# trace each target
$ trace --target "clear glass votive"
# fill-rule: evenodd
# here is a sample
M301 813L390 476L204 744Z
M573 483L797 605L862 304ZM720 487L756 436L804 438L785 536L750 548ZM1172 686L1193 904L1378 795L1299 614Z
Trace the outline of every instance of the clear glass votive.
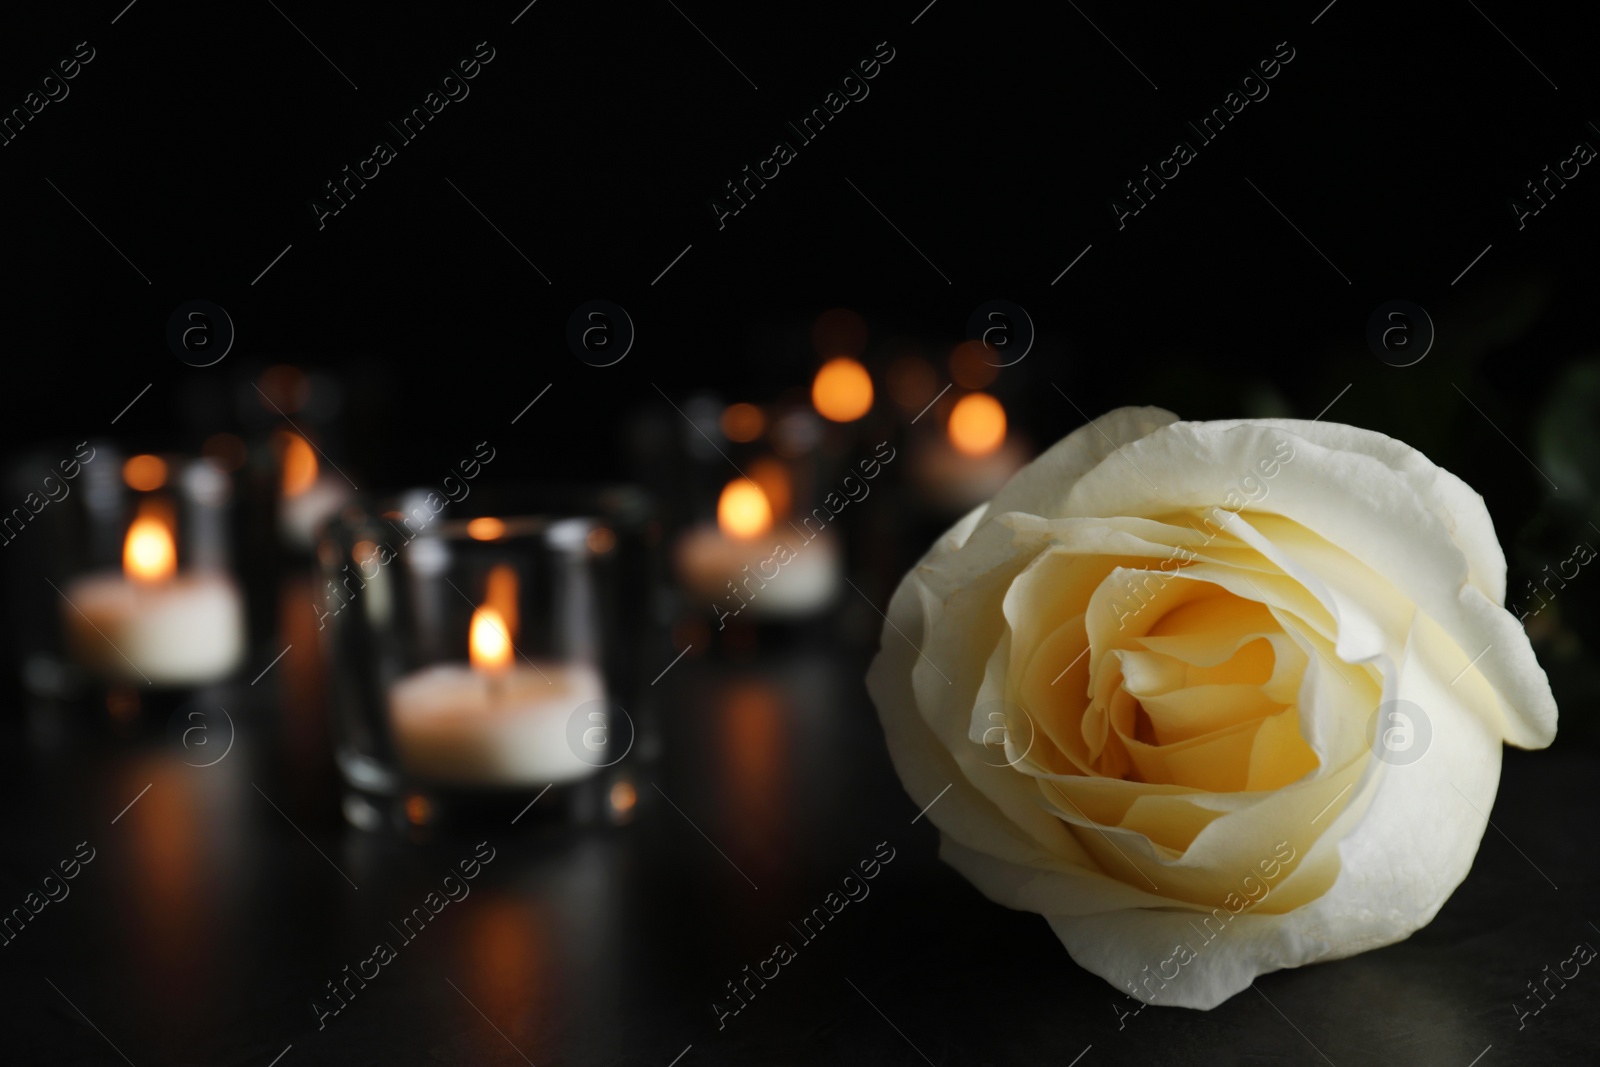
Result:
M228 475L206 460L174 455L124 454L107 442L84 442L39 485L50 502L22 524L14 513L6 529L21 570L36 570L21 586L53 602L47 614L56 625L29 628L22 664L25 686L36 695L72 697L101 686L184 690L224 682L236 673L247 646L243 597L229 569L228 510L232 487Z
M382 504L348 506L330 522L318 550L324 585L314 609L327 646L337 761L345 782L344 813L358 828L422 827L467 821L622 823L630 820L637 797L632 768L652 743L647 710L637 705L639 656L648 643L649 610L623 610L628 600L648 602L654 585L649 538L654 528L646 499L634 490L551 491L521 496L541 506L535 514L495 507L507 501L483 488L461 505L449 505L437 493L419 490Z

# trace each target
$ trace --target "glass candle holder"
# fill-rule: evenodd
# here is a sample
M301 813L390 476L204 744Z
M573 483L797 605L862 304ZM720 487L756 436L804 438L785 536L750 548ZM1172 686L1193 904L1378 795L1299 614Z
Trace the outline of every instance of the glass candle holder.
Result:
M839 538L811 518L807 504L818 494L815 455L821 421L809 410L779 403L764 409L745 401L722 407L704 394L685 401L685 413L695 425L711 424L686 441L697 479L687 496L682 529L673 548L674 572L693 619L710 622L714 633L753 622L794 624L819 617L834 604L843 587Z
M190 688L225 681L238 669L246 649L243 598L228 568L227 506L232 492L228 476L208 461L172 455L139 454L123 459L112 446L104 445L81 467L77 511L66 518L71 574L57 586L62 649L67 669L108 683Z
M289 559L310 561L316 549L321 525L349 501L355 486L343 472L354 469L347 448L346 391L334 374L288 361L267 365L243 363L235 368L236 414L253 454L252 510L267 510L260 528L249 532Z
M492 510L492 494L474 491L475 514L443 517L439 494L418 491L379 506L349 506L330 523L319 550L324 585L316 611L328 647L337 761L347 787L343 810L358 828L411 827L476 820L626 822L637 800L632 768L646 749L646 711L635 703L641 613L621 611L624 596L646 596L652 586L646 539L649 509L641 495L627 490L540 495L537 515Z

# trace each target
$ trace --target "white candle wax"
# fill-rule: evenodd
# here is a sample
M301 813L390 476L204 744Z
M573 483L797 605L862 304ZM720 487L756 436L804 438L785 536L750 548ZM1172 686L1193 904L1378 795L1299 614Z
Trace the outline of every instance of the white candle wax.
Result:
M575 780L595 772L597 766L580 758L569 745L568 726L572 713L584 703L605 700L605 685L597 670L588 664L544 662L535 667L519 664L496 672L463 664L434 665L403 677L389 690L389 716L400 761L408 773L437 782L482 785L531 785Z
M809 542L797 532L785 537L780 529L746 540L732 538L711 524L691 528L680 540L676 555L679 574L689 593L725 611L741 611L746 604L753 615L772 619L812 614L831 603L839 587L839 553L835 539L826 532L814 534Z
M152 582L135 581L113 571L82 576L66 585L62 614L69 650L76 661L98 674L117 681L165 684L196 684L215 680L229 674L240 662L244 645L243 599L230 576L212 572L191 572Z

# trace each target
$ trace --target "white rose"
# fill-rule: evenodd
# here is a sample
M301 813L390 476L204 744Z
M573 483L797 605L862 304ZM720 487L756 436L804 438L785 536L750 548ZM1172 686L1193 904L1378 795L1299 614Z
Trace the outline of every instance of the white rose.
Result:
M1265 973L1389 945L1428 923L1469 870L1496 795L1503 742L1534 749L1554 739L1557 712L1545 677L1517 620L1503 608L1506 565L1481 497L1403 442L1351 426L1291 420L1183 422L1160 408L1121 408L1071 433L945 534L898 586L868 680L897 770L913 800L942 831L942 856L996 903L1043 914L1077 963L1148 1002L1211 1009Z

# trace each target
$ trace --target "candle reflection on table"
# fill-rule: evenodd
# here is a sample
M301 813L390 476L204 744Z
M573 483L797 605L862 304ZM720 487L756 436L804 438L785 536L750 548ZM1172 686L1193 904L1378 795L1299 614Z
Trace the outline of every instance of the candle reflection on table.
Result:
M544 980L553 969L549 906L543 899L509 894L486 887L476 887L473 904L464 911L466 930L460 944L464 975L460 980L478 1008L506 1032L506 1036L517 1045L528 1045L537 1037L524 1024L543 1015L550 991Z
M154 754L130 760L118 774L118 794L137 799L119 815L114 831L132 838L126 844L105 836L90 841L126 857L107 861L119 872L119 885L112 891L124 915L116 928L141 966L141 977L175 1003L201 1003L214 994L217 984L231 966L216 935L238 895L239 860L241 856L239 786L242 752L203 768L184 762L215 758L191 738L184 752ZM219 752L231 739L232 724L212 710L192 722L209 735L205 745Z
M726 812L736 850L743 855L765 855L767 862L780 867L792 839L791 796L793 739L787 723L788 713L780 690L760 678L746 677L729 685L719 701L716 737L720 764L724 769L722 810Z
M307 609L307 605L316 603L317 582L312 573L291 573L283 577L278 600L279 635L277 645L285 654L260 684L272 684L278 694L285 755L297 776L320 777L333 763L327 740L329 727L328 716L326 646L319 636L316 611Z

